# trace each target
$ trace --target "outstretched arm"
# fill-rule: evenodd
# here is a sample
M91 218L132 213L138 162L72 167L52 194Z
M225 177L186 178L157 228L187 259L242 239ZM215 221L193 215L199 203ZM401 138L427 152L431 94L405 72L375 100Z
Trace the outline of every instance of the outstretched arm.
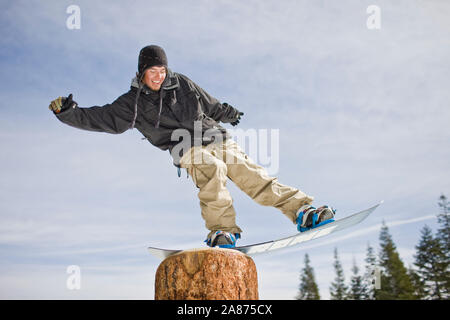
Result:
M130 104L130 100L125 93L113 102L113 103L102 106L95 106L87 108L82 108L78 107L78 104L71 99L72 94L67 98L59 98L55 100L50 104L50 108L61 122L79 129L116 134L122 133L129 129L133 119L133 111Z

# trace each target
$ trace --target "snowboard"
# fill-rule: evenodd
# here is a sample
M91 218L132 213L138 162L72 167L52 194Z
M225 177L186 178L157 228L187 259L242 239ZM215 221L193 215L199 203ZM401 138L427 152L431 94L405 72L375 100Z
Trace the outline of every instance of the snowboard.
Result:
M371 214L384 201L382 201L374 206L341 219L336 220L334 221L304 232L297 233L291 236L275 240L248 245L227 249L228 250L236 250L251 256L258 254L265 253L294 246L304 242L319 238L341 230L344 230L361 222ZM148 249L151 254L161 259L164 259L168 257L184 250L160 249L162 248L149 247Z

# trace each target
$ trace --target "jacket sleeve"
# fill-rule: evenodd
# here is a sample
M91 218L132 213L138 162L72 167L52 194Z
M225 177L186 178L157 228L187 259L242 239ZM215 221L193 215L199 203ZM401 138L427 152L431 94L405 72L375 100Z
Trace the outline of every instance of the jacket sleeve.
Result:
M210 95L196 84L192 82L193 85L202 105L204 113L209 117L219 122L227 123L235 121L238 115L238 110L227 104L222 104L215 98Z
M114 134L119 134L124 132L130 128L134 115L131 100L128 92L115 100L113 103L102 106L95 106L87 108L83 108L76 106L74 108L70 108L58 114L55 114L60 121L76 128L90 131L103 132Z

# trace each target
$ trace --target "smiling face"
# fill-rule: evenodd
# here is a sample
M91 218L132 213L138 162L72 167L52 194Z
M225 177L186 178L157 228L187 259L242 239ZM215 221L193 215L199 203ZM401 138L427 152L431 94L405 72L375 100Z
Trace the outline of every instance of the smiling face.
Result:
M145 71L143 79L143 83L147 85L151 90L155 91L159 91L164 80L165 80L167 71L165 67L161 66L153 66Z

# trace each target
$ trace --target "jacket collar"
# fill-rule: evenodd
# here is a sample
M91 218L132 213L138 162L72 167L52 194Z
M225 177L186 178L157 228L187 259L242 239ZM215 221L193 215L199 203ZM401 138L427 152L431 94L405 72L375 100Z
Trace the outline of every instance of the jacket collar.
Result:
M161 89L164 90L171 90L175 89L179 87L179 81L175 74L171 69L167 68L167 75L162 85ZM138 80L136 76L132 79L131 83L131 87L139 88ZM142 93L143 92L146 94L154 93L154 91L153 91L145 85L142 89Z

